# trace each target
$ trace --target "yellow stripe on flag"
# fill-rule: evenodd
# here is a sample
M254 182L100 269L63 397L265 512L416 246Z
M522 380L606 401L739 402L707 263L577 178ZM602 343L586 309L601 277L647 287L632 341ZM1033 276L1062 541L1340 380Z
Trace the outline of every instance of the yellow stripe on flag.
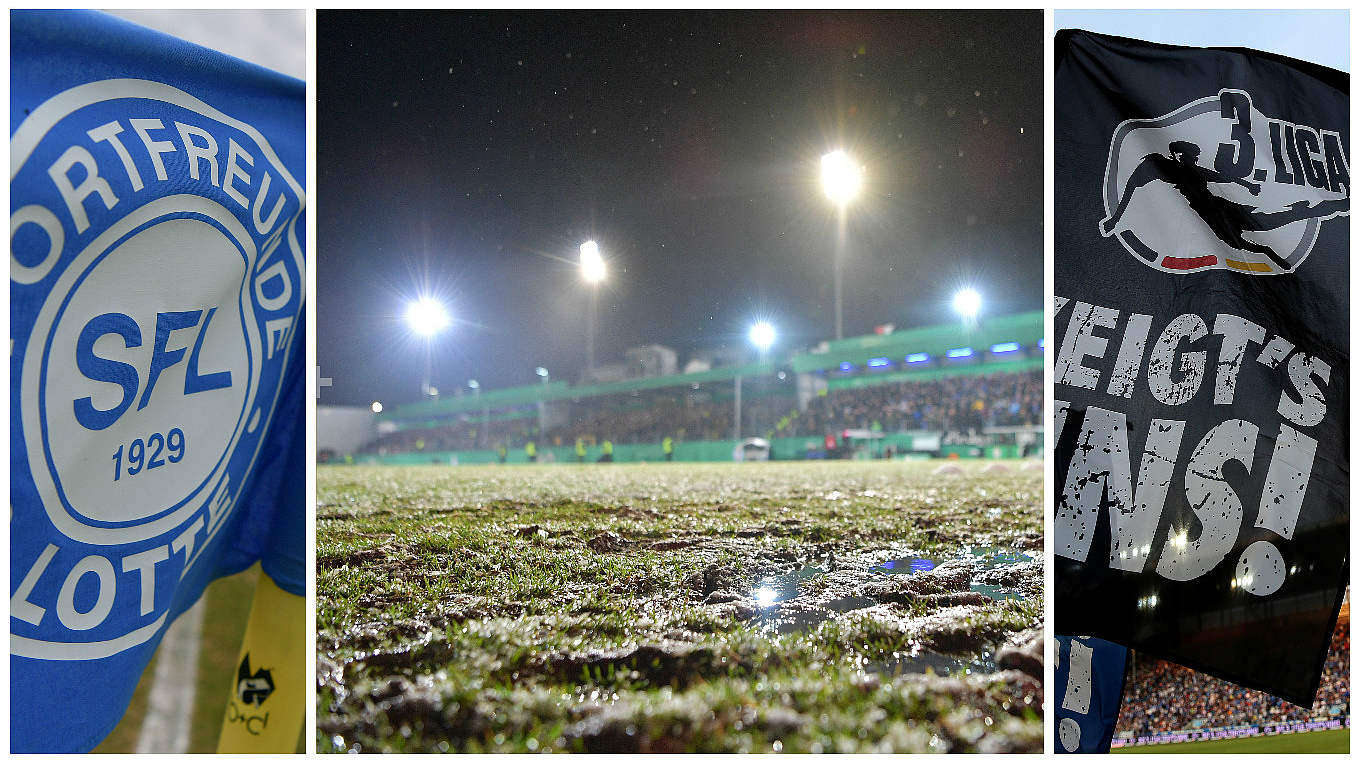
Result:
M304 725L307 700L305 615L305 597L284 592L265 574L261 573L242 645L218 744L218 753L295 753Z
M1271 266L1264 263L1246 262L1229 259L1224 260L1232 268L1244 271L1261 272L1267 272L1272 271Z

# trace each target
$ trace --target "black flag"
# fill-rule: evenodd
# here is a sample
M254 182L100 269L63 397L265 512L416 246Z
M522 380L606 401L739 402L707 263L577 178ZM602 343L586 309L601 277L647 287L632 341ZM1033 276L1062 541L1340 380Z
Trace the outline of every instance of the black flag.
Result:
M1254 50L1184 48L1064 29L1055 43L1055 497L1054 532L1056 633L1098 636L1307 706L1312 703L1348 577L1349 177L1348 75L1331 69Z

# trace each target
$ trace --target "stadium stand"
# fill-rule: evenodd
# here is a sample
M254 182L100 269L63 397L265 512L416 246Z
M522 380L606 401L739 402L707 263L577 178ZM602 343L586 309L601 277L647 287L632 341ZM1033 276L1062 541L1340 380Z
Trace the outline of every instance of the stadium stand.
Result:
M884 430L934 430L959 433L980 433L985 427L1035 425L1042 424L1043 399L1041 370L1029 372L957 377L914 383L896 383L832 392L819 398L804 412L793 416L785 435L819 435L847 428L872 428L877 426Z
M853 427L886 431L930 430L956 434L960 440L994 426L1030 426L1042 424L1042 372L1037 370L1024 373L1003 373L911 383L897 383L834 391L819 397L800 414L791 398L758 398L743 404L743 416L748 431L770 437L819 436ZM730 436L735 422L732 403L710 401L686 404L668 396L642 408L599 408L566 425L546 430L546 437L560 446L579 437L592 442L609 439L619 443L652 443L669 435L678 440L721 440ZM483 427L480 421L468 420L433 428L396 431L372 443L367 450L412 451L417 449L452 450L477 448ZM535 420L520 419L491 421L484 427L491 443L517 449L540 434Z
M1260 691L1248 689L1162 660L1135 655L1126 683L1113 747L1266 734L1287 730L1295 731L1345 727L1349 725L1349 610L1334 631L1319 690L1311 710L1299 707Z
M976 456L999 442L1007 445L1004 455L1013 456L1036 450L1043 419L1041 313L997 317L987 328L966 331L954 324L857 337L794 350L778 360L688 373L674 373L579 385L556 382L468 394L405 405L376 416L377 435L356 452L368 461L502 461L497 452L502 445L511 453L504 461L519 462L518 452L531 440L544 450L544 461L575 461L574 444L579 439L592 448L612 441L624 461L659 458L661 440L673 439L676 461L730 458L739 436L769 438L780 457L889 456L908 450L919 454ZM834 452L822 445L823 436L842 441ZM740 421L735 410L740 397Z

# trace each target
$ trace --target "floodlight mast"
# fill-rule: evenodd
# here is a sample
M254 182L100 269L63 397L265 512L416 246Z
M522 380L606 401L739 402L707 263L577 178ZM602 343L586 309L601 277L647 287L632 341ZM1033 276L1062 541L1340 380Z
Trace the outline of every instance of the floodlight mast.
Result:
M776 338L776 332L773 326L767 321L763 320L752 325L748 331L748 339L758 350L761 364L767 360L769 350ZM741 447L742 435L742 378L739 373L734 379L734 436ZM744 459L744 447L741 453Z
M590 239L579 246L582 279L591 286L591 302L586 321L586 346L587 362L586 379L589 380L593 374L594 364L595 323L598 310L598 296L599 284L606 277L606 266L596 241Z
M426 296L411 303L406 310L405 318L411 330L425 340L425 370L421 391L422 399L435 395L432 384L432 345L434 338L450 324L450 317L444 305L434 298Z
M961 290L956 293L953 300L954 308L968 325L975 325L981 310L982 302L980 294L974 289L970 287Z
M606 266L599 249L598 242L591 240L580 245L580 262L582 270L582 275L586 282L596 284L604 279L606 275Z
M823 189L827 197L837 205L843 208L857 197L862 187L863 171L843 150L837 150L822 156L821 164Z
M846 246L847 207L859 194L863 181L863 169L842 150L837 150L823 156L821 160L821 180L824 193L838 208L838 226L837 243L834 260L835 323L835 338L840 341L843 337L842 267Z
M752 325L749 331L748 336L753 345L755 345L760 352L763 360L770 347L773 343L775 339L775 331L773 327L769 322L762 321Z
M542 396L541 390L537 404L537 408L539 424L539 439L540 443L546 443L546 414L545 403ZM543 386L546 386L549 382L549 371L544 367L536 367L535 373L540 379Z

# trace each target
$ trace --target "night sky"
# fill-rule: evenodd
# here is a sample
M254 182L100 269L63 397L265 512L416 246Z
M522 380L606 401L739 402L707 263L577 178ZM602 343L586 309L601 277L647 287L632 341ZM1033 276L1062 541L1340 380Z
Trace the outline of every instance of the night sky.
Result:
M600 290L596 363L619 361L628 347L657 342L677 349L681 366L696 350L746 344L745 330L757 317L769 318L780 332L776 351L833 337L836 212L818 185L819 156L842 146L866 166L866 190L850 209L844 288L847 337L889 322L903 328L955 319L948 301L957 287L973 284L985 297L984 315L1042 308L1043 174L1042 12L401 12L388 14L317 12L317 344L324 405L415 401L424 371L424 346L401 322L406 301L426 291L447 301L456 323L436 339L434 381L444 395L475 377L485 390L535 382L534 367L545 366L555 379L576 380L583 367L588 289L576 267L579 243L596 238L610 265L609 277Z

